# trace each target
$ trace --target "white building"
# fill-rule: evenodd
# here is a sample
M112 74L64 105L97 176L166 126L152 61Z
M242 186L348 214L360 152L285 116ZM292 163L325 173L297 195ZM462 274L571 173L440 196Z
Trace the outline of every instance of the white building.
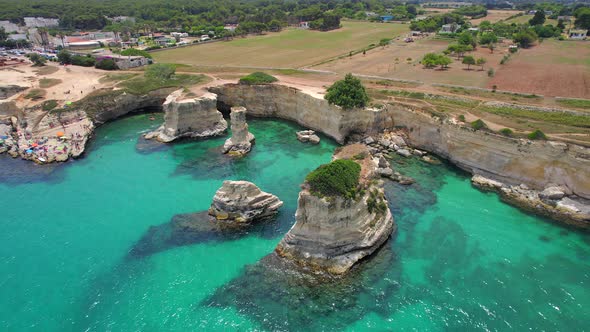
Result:
M50 18L36 17L24 17L24 20L26 27L30 28L45 27L57 27L59 24L59 19Z
M587 38L587 30L579 29L571 29L568 35L569 39L579 40L583 40Z

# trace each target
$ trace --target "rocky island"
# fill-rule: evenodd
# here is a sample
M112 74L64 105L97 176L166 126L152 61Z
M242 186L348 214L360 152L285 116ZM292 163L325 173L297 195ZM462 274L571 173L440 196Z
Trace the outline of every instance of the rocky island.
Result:
M233 221L239 223L246 223L270 217L276 214L283 203L277 196L260 190L254 183L246 181L224 181L222 187L216 192L211 206L209 210L209 214L219 221Z
M309 174L299 195L295 224L280 242L275 250L278 256L293 262L305 269L318 273L327 273L333 275L341 275L350 270L355 263L379 249L396 228L384 194L382 182L378 180L377 167L366 146L359 143L339 148L332 163L320 166L316 171Z

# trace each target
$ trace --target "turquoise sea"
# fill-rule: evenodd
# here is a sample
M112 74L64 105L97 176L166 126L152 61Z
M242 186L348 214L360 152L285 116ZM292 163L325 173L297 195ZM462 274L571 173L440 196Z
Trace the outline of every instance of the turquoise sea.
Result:
M303 280L281 269L268 255L293 223L299 186L307 173L319 165L329 161L336 144L324 136L319 146L300 144L295 137L296 125L272 120L249 120L250 128L257 140L251 155L235 161L220 154L219 149L226 137L164 145L141 141L140 133L160 125L161 115L154 122L145 114L121 119L99 128L84 158L60 165L41 167L0 155L0 273L0 331L234 331L267 330L306 331L473 331L582 331L590 329L590 235L522 212L501 202L495 194L483 193L473 188L467 175L448 165L433 166L414 159L393 158L394 165L401 173L414 177L418 183L407 187L388 182L385 189L399 230L377 253L340 281L325 283ZM280 197L286 203L277 218L240 234L203 233L196 237L175 233L169 223L175 215L205 211L224 179L245 179Z

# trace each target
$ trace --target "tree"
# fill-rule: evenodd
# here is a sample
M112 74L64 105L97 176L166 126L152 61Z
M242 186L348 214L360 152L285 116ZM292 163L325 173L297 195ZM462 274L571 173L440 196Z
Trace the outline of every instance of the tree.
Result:
M562 30L566 29L565 28L565 25L563 20L561 19L559 19L557 24L556 27Z
M282 27L282 25L280 21L276 20L271 20L268 24L268 26L269 30L273 32L277 32L281 31Z
M579 7L574 13L575 19L576 17L575 24L576 28L590 30L590 8L586 7Z
M477 44L476 38L475 37L472 33L468 31L465 31L460 34L458 41L459 45L469 45L474 49L476 48Z
M354 77L352 74L348 73L343 80L338 81L328 88L325 98L330 104L334 104L342 107L345 109L349 109L357 107L365 107L369 100L369 98L364 87L359 79Z
M546 19L545 15L544 10L537 10L534 15L529 21L529 25L533 26L540 25L544 24L544 23Z
M46 58L37 53L32 53L29 55L29 59L33 62L33 66L44 66L45 62L46 62Z
M486 62L487 62L485 58L478 58L476 61L476 65L481 66L481 70L483 71L484 69L483 67Z
M57 57L60 63L65 64L71 64L72 60L72 56L70 52L68 50L64 49L63 49L58 52Z
M438 66L438 61L439 55L435 53L428 53L426 54L425 54L421 62L425 67L430 68L435 67L437 64Z
M385 48L385 46L389 45L389 44L391 41L392 40L388 38L384 38L380 40L379 45L379 46L383 46L381 47Z
M462 63L467 65L467 70L470 70L470 66L476 64L476 61L474 57L469 55L463 58Z
M0 41L6 41L8 37L8 32L7 34L4 28L5 27L0 27Z
M447 56L443 55L439 55L439 57L437 63L437 64L441 66L441 69L445 69L449 66L448 65L452 63L452 59Z
M480 44L484 45L488 45L488 48L490 48L493 54L493 48L489 47L492 45L496 44L498 41L498 37L492 32L485 32L483 33L482 33L479 39Z
M454 54L457 56L457 60L458 59L463 56L466 52L470 52L473 51L473 47L470 45L456 44L452 44L450 45L449 45L445 53L450 54Z
M533 44L538 38L537 34L534 31L530 30L522 30L514 35L513 39L515 43L519 44L521 48L527 48L533 45Z

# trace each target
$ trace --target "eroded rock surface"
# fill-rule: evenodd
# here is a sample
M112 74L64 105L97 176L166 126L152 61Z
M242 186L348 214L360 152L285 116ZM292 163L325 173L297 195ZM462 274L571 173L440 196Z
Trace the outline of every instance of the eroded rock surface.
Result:
M320 140L319 136L317 136L313 130L303 130L305 131L300 131L296 133L297 139L302 142L305 143L309 142L310 143L315 144L319 144Z
M234 221L240 223L246 223L270 217L276 214L283 203L277 196L260 190L255 184L247 181L224 181L222 186L216 193L213 199L213 202L209 210L209 214L218 220L229 221Z
M246 108L242 107L232 107L230 116L231 122L232 138L227 139L223 147L223 152L228 154L241 156L246 154L250 151L255 138L248 130L248 126L246 120Z
M361 176L360 185L364 190L354 199L339 196L331 197L319 197L312 194L305 185L299 195L295 224L280 242L275 250L278 255L293 262L307 269L322 273L326 272L335 275L340 275L350 270L355 263L374 252L389 238L395 227L391 213L384 196L383 183L376 179L376 173L377 165L370 156L367 147L361 144L355 144L344 147L337 152L335 158L353 159L354 156L365 155L363 159L356 158L357 163L361 164Z
M221 135L227 130L227 123L222 114L217 109L217 103L216 94L208 93L198 98L192 99L179 100L182 94L182 90L178 90L169 95L163 105L164 113L164 123L155 131L145 135L145 139L155 139L162 142L169 142L181 138L203 138Z

